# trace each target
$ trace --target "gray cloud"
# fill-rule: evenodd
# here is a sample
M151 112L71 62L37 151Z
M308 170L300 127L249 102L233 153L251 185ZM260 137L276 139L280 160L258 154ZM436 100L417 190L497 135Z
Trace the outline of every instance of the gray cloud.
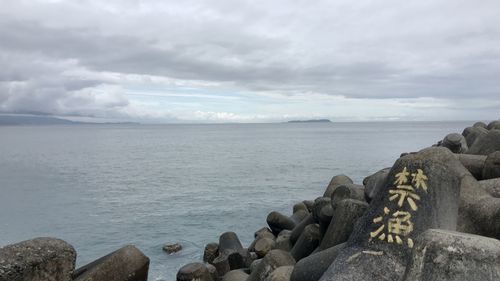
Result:
M120 85L120 81L107 79L103 73L135 74L184 80L213 82L252 92L275 92L285 96L309 92L359 99L408 99L426 97L451 100L476 98L500 101L500 84L496 81L500 71L500 18L496 12L500 7L497 1L482 1L480 5L472 1L422 1L418 3L353 1L270 1L185 1L174 3L167 1L85 1L79 2L6 1L0 16L0 110L7 112L32 112L97 116L115 114L119 117L131 104L119 91L109 91L115 85ZM92 78L67 75L73 70L83 70L94 73Z

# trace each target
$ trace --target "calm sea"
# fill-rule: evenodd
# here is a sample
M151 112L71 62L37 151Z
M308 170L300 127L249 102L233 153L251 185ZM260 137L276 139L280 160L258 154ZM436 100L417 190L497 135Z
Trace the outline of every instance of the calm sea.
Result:
M294 202L320 197L333 174L345 173L358 183L366 176L382 168L392 165L401 152L414 151L428 146L443 138L447 133L459 132L474 122L399 122L381 123L359 123L177 125L91 125L19 127L0 127L0 246L39 236L53 236L66 240L74 246L78 253L77 265L83 265L126 244L134 244L151 258L150 280L174 280L178 268L185 263L200 260L205 243L216 241L221 233L231 230L237 233L244 244L248 245L252 241L254 231L265 225L266 214L274 210L290 213ZM162 252L162 245L169 242L180 242L184 247L183 251L172 256Z

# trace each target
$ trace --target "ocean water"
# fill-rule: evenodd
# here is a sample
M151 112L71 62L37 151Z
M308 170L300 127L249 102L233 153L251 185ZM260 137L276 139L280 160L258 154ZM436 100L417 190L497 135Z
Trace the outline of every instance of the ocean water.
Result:
M366 123L173 125L93 125L0 127L0 246L40 236L54 236L65 240L73 245L78 252L77 265L83 265L127 244L134 244L151 258L149 280L175 280L176 271L186 263L201 260L204 244L218 240L219 235L226 231L236 231L245 247L252 241L254 231L264 226L267 214L274 210L290 213L294 203L321 196L332 176L343 172L359 184L365 176L392 165L402 152L415 151L433 144L451 132L459 132L474 122L370 122ZM162 244L179 241L185 249L170 256L162 251Z

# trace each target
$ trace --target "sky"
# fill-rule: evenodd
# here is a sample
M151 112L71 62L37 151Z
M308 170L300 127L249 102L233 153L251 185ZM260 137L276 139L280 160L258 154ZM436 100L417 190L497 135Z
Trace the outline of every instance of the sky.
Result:
M0 0L0 113L45 115L87 120L111 120L159 123L172 122L277 122L295 119L327 118L334 121L435 120L490 120L500 118L500 0L465 1L455 0L386 1L343 0L287 1L187 0L177 1L155 0L75 0L71 1L41 0Z

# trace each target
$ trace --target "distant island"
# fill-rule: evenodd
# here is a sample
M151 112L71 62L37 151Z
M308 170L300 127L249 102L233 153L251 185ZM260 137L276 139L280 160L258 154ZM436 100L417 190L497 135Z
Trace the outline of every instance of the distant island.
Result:
M29 126L38 125L69 125L92 124L138 124L140 123L126 122L104 122L106 123L88 122L74 121L65 119L48 116L38 116L16 115L0 115L0 126L8 126L31 125Z
M286 122L289 123L333 123L328 119L313 119L309 120L293 120Z

